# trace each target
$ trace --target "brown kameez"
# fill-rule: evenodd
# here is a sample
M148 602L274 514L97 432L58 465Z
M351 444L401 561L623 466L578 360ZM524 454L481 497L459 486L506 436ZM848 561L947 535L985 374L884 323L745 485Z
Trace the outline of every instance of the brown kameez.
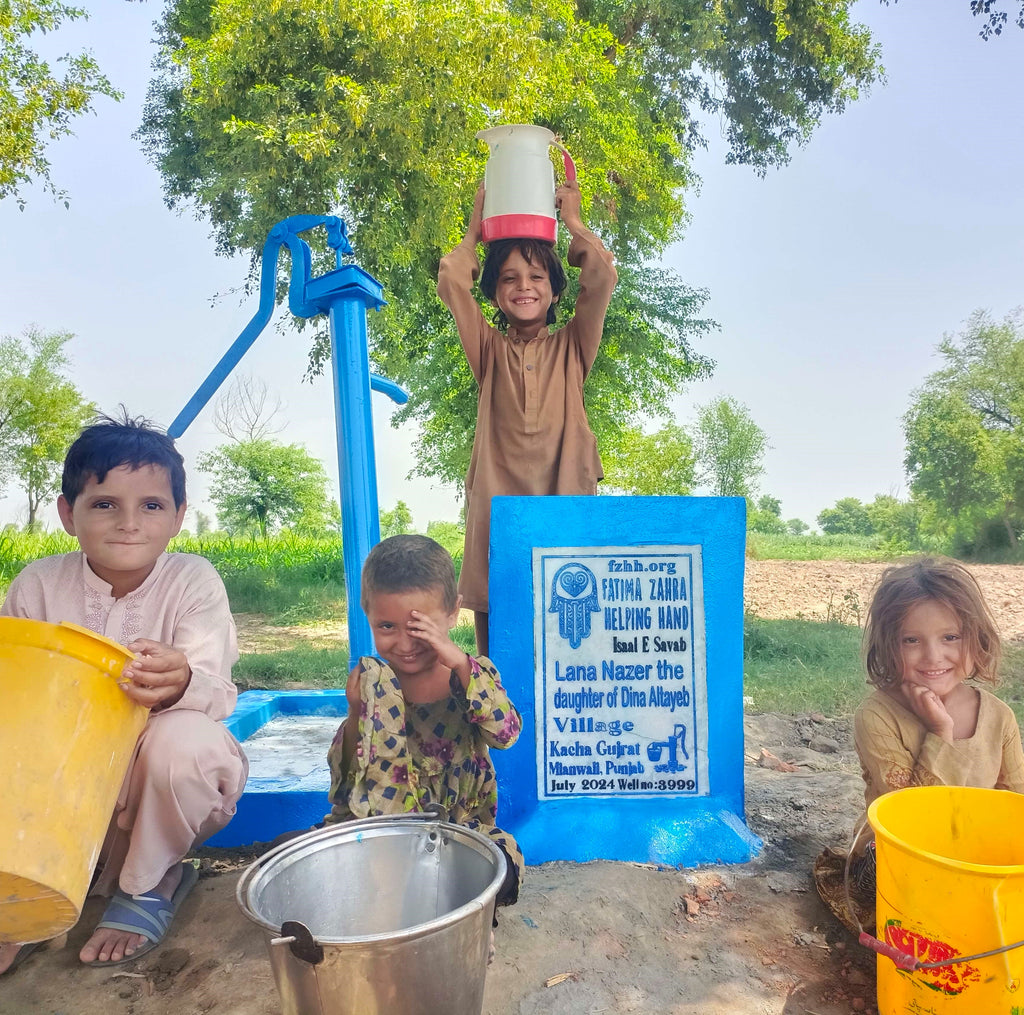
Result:
M467 505L465 547L459 586L465 608L488 613L488 552L491 497L497 495L593 495L603 474L595 437L587 421L582 387L598 353L606 311L617 278L612 257L597 237L588 232L574 237L568 252L568 263L581 269L580 290L572 320L553 334L543 327L534 339L524 341L513 326L506 336L486 322L471 293L479 268L476 252L460 245L441 260L437 292L458 321L471 321L472 326L460 328L460 339L479 388L475 440L466 482Z

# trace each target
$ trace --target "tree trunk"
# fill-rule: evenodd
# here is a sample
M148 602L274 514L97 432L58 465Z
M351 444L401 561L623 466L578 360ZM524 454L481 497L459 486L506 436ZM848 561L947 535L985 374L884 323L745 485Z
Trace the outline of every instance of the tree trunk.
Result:
M1018 539L1015 528L1012 523L1010 513L1013 506L1013 502L1008 502L1004 505L1003 518L1004 525L1007 531L1010 547L1016 550L1018 546Z

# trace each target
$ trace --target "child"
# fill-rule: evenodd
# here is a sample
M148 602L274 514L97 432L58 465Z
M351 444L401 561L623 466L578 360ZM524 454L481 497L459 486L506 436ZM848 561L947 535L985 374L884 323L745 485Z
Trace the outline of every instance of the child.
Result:
M515 239L495 241L489 247L480 281L481 292L497 307L497 329L487 323L471 291L479 269L477 257L484 192L479 188L466 236L439 264L438 293L455 318L462 345L479 389L475 440L466 482L466 537L459 589L467 607L474 611L478 651L488 653L488 558L490 508L493 495L594 494L603 475L595 437L588 424L582 388L598 353L605 315L617 278L612 256L582 221L580 193L575 181L558 187L555 201L572 236L567 262L581 269L579 294L571 322L551 334L548 330L567 280L554 248L542 241Z
M369 620L379 658L363 657L349 675L346 690L348 714L329 751L332 811L326 818L328 823L375 815L422 811L429 803L441 804L450 821L486 833L501 849L507 861L506 877L497 897L498 906L515 903L524 860L513 838L495 826L497 802L496 783L488 748L505 749L515 743L521 728L519 715L509 700L492 663L484 657L472 658L450 641L449 631L457 622L460 604L451 557L439 544L422 535L400 535L383 540L368 555L362 574L361 604Z
M866 806L885 793L911 786L948 785L1003 789L1024 793L1024 753L1015 716L1007 705L972 681L995 684L1000 656L999 635L975 579L963 565L945 558L925 558L886 569L875 591L864 631L865 660L869 681L877 688L855 712L855 741L865 783ZM856 849L850 867L859 902L874 906L874 842L870 840ZM835 899L822 891L823 898L832 906Z
M239 746L219 721L231 713L237 696L230 669L238 657L235 631L223 583L211 564L200 556L165 552L169 541L180 529L186 508L184 463L172 440L146 421L102 417L82 431L66 455L58 510L64 529L78 540L82 550L32 562L13 580L2 609L3 615L78 624L126 645L138 657L125 668L124 694L151 710L119 794L103 846L94 893L112 896L98 927L80 951L80 960L91 965L114 965L141 956L161 943L177 909L197 878L196 868L181 861L191 848L228 824L245 784L248 764ZM0 945L0 972L20 960L33 945Z
M949 559L927 558L885 570L870 605L865 631L865 658L869 681L877 688L855 713L855 740L864 778L866 805L885 792L915 785L955 785L1024 791L1024 758L1019 730L1012 710L988 691L965 682L970 679L995 685L1000 655L999 635L975 579L961 564Z

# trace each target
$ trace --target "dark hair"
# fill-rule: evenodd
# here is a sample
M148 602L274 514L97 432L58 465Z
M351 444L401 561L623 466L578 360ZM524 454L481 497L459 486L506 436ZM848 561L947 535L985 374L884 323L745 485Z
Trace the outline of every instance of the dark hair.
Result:
M960 622L963 648L975 668L971 676L992 683L996 683L1001 651L998 631L975 578L961 563L947 558L923 557L906 564L888 567L881 575L869 608L864 634L864 659L869 681L878 687L890 687L899 684L902 678L902 662L899 637L904 618L914 605L925 600L934 600L952 611Z
M530 238L511 238L492 241L487 249L479 281L481 291L488 300L494 301L497 290L498 277L506 261L513 251L517 250L530 265L538 264L548 271L553 297L552 304L547 308L546 324L551 325L556 321L555 305L566 287L567 281L564 268L553 244ZM493 319L496 327L503 331L507 329L509 323L504 313L498 308Z
M361 586L361 605L366 612L371 596L376 593L391 593L438 588L445 609L449 612L454 610L458 600L454 567L451 556L442 546L429 537L413 534L403 534L384 539L371 550L363 566Z
M101 484L110 470L123 466L135 470L146 464L161 467L167 470L176 510L186 501L186 484L183 458L168 435L144 417L130 418L122 405L122 418L118 419L101 414L85 427L69 449L65 458L61 486L63 497L72 505L92 476Z

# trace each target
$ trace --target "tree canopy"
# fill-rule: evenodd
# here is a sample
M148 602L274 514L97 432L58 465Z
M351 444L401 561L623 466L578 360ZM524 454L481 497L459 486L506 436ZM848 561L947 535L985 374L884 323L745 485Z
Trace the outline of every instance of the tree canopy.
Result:
M58 493L64 458L68 447L86 422L95 412L95 405L85 400L79 390L64 374L71 364L65 348L74 336L67 332L46 333L36 328L28 328L23 339L7 336L0 340L0 489L8 478L15 477L28 498L27 527L34 527L41 504Z
M170 0L159 29L160 55L139 136L162 175L169 205L189 204L211 223L220 251L259 250L271 225L290 214L339 211L350 227L360 264L383 282L389 305L370 319L373 359L382 372L406 385L414 396L399 417L422 423L418 471L450 480L461 478L468 462L475 412L474 387L450 319L433 292L438 260L461 237L486 155L473 133L497 122L537 122L558 132L576 157L588 220L614 251L621 278L606 325L604 347L587 385L588 410L600 439L613 441L621 429L661 410L668 395L711 366L690 344L712 326L698 315L706 295L647 265L679 234L686 218L684 194L695 182L690 153L703 142L698 122L708 116L724 123L730 160L761 170L784 163L793 146L806 140L823 115L840 110L879 75L878 55L866 29L851 22L847 0L715 0L452 0L443 4L428 0ZM323 366L325 349L322 333L312 343L311 370Z
M212 475L210 498L216 509L219 523L231 533L255 527L264 538L274 529L286 526L322 531L330 525L332 511L326 492L328 478L321 462L299 445L284 445L269 439L241 441L221 446L199 458L198 469Z
M766 434L752 419L747 408L731 398L720 398L699 409L696 426L695 445L698 467L698 479L717 496L751 496L763 471L763 455L769 447Z
M74 118L90 111L95 96L121 98L88 52L64 55L58 62L66 65L61 75L28 44L32 34L53 32L65 23L89 17L84 9L70 6L57 0L7 0L0 7L0 199L13 196L22 204L21 187L36 179L58 197L64 197L51 180L46 151L49 142L72 133L71 123Z
M679 425L669 422L652 435L635 428L627 429L613 450L605 456L604 467L605 474L604 485L617 491L635 495L685 495L690 493L693 486L696 462L691 438Z
M925 501L933 528L966 539L976 534L988 518L1000 520L1009 544L1015 546L1024 523L1024 307L997 323L987 311L975 311L960 334L944 337L937 349L945 365L928 376L904 417L906 445L905 464L913 493Z

